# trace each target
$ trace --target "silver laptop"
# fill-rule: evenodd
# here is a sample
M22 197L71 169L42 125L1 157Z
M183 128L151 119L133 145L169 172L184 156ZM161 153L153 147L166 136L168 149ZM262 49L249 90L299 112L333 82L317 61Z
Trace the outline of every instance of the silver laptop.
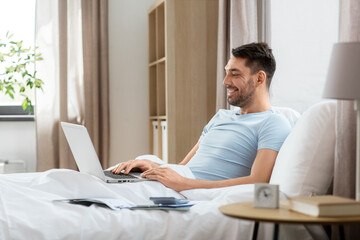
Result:
M115 183L132 182L145 181L150 179L141 178L140 175L142 173L130 173L126 175L124 174L114 174L109 171L104 171L102 168L98 157L87 130L85 126L63 122L61 122L61 125L68 143L80 172L88 173L99 178L108 183Z

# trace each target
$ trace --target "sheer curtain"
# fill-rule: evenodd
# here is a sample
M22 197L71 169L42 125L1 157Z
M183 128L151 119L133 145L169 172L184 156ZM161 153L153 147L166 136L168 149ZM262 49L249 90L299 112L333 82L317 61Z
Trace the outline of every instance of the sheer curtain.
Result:
M89 133L102 164L105 169L108 165L109 142L108 55L107 0L37 0L36 9L36 43L45 60L37 62L36 66L38 77L45 82L44 91L36 92L36 121L37 143L37 170L41 171L53 168L65 168L76 169L75 163L69 150L68 145L60 128L60 121L84 124L88 129Z
M216 111L223 108L229 108L226 97L226 90L222 83L224 78L224 68L231 55L231 49L239 46L245 44L258 41L258 1L236 0L219 0L218 36L218 47L217 52L218 56L217 65L216 99Z

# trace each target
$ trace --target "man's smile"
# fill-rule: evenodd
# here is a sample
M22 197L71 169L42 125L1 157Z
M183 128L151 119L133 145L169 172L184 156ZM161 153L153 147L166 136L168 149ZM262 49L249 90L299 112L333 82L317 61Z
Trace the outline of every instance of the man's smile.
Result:
M234 94L238 91L238 88L234 87L231 87L227 88L228 97L229 96L230 96Z

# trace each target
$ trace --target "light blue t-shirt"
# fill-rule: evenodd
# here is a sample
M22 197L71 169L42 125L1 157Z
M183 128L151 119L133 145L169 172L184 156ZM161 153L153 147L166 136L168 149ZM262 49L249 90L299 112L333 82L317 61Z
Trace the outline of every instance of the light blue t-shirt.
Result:
M240 115L236 110L220 110L210 121L205 127L199 141L200 141L199 147L196 153L193 157L187 164L197 179L210 180L220 180L241 177L249 175L258 150L263 149L270 149L278 151L291 130L290 124L284 116L274 110L270 110L263 112Z

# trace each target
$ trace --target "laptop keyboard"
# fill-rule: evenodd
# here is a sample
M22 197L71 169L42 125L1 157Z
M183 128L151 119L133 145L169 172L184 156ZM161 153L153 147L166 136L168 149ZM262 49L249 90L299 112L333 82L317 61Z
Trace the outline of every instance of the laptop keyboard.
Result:
M131 175L127 175L120 173L122 174L114 174L108 171L104 171L105 176L115 179L139 179L136 177Z

